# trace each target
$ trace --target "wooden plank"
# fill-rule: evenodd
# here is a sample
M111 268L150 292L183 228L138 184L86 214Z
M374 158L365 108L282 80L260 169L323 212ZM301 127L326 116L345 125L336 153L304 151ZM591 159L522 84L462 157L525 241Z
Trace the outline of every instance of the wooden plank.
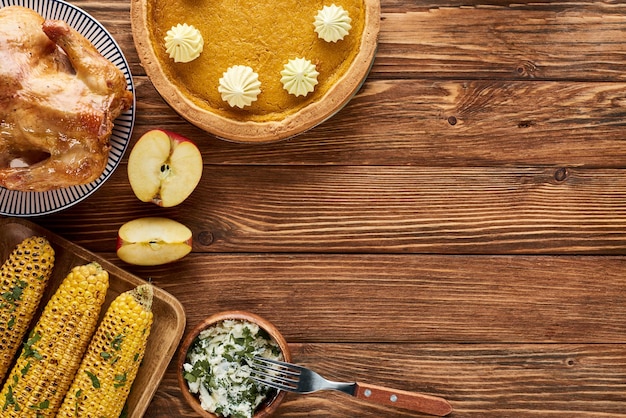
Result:
M626 279L624 275L626 261L625 257L469 256L374 255L329 255L221 254L217 255L191 255L176 265L150 268L120 265L141 277L152 281L185 303L188 330L212 313L234 309L248 310L265 317L278 327L289 342L374 342L413 343L442 342L482 343L486 342L507 343L624 343L623 325L626 320Z
M529 2L482 4L476 1L462 2L451 0L440 2L397 0L381 0L382 19L379 50L372 74L373 78L411 78L516 79L550 79L618 81L626 81L626 64L623 57L626 52L626 5L620 2ZM73 3L90 13L110 30L131 63L133 75L145 75L134 48L129 17L130 3L113 1L104 3L78 0Z
M570 3L561 2L556 6L549 2L534 3L532 8L516 4L505 6L485 6L426 7L418 4L415 12L404 2L394 13L383 6L383 23L380 36L380 46L374 69L375 76L387 76L480 79L510 78L539 79L598 80L626 80L626 66L623 57L626 52L626 6L622 3L611 4L595 2Z
M488 81L427 81L417 80L383 81L370 80L351 102L328 122L292 140L266 145L235 144L219 140L185 122L161 100L147 80L139 78L137 90L139 103L135 132L136 137L153 128L165 128L189 137L201 146L205 164L336 165L462 166L468 163L490 166L506 164L623 167L626 156L623 134L626 124L626 100L623 83L508 82Z
M381 0L382 7L390 12L405 11L409 12L443 8L459 8L470 9L474 8L483 9L502 10L549 11L563 13L577 9L582 10L602 10L606 13L619 13L623 5L621 3L613 1L603 2L587 1L565 0L556 2L548 0L532 1L520 1L513 3L506 0L492 0L488 2L481 0L446 0L442 1L432 0Z
M326 376L338 380L357 380L443 396L449 399L455 410L451 416L496 418L509 417L622 417L626 400L626 349L623 345L511 344L501 345L487 344L475 345L399 344L394 346L371 344L290 344L296 361L314 368ZM414 417L418 415L400 410L372 405L340 394L322 392L310 395L290 394L274 416L287 418L307 416L318 417ZM170 368L146 415L154 418L192 415L190 408L177 397L178 389L174 367Z
M138 201L128 186L124 165L116 171L111 182L88 199L64 212L46 217L40 223L69 239L95 251L112 251L118 228L132 216L166 216L183 220L192 230L197 239L194 250L198 252L366 252L383 253L510 254L517 253L626 254L626 176L622 170L605 169L500 167L443 169L435 167L270 167L206 166L202 183L184 203L168 210ZM83 224L100 225L97 231L85 231Z

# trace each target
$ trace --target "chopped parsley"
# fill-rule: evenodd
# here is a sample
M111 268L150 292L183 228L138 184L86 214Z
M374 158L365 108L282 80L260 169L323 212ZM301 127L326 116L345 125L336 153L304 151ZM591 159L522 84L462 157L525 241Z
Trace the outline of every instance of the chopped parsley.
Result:
M119 388L125 386L127 382L127 374L125 371L123 374L119 374L114 377L114 382L115 380L114 386L115 388Z
M32 332L28 339L24 344L22 355L24 358L28 358L32 357L38 360L42 360L43 358L41 354L33 347L35 344L41 340L41 335L38 331L33 334Z
M98 389L101 387L100 382L97 376L94 374L86 370L85 372L90 379L93 387L96 389Z
M26 375L30 369L31 365L31 363L29 360L26 364L20 371L22 377L26 376Z
M10 407L13 406L14 411L18 412L20 409L19 405L18 405L13 393L13 387L10 385L8 385L8 389L6 394L5 397L5 402L2 410L5 411Z
M30 409L37 410L45 410L49 408L49 400L46 399L37 405L32 405L31 404Z
M1 294L0 296L3 301L0 305L3 308L7 306L11 307L10 311L14 311L17 306L17 302L20 301L24 290L28 287L28 282L22 280L18 280L16 284L8 291Z
M119 335L114 336L110 344L113 349L117 351L121 350L121 345L125 337L125 335L121 334L117 334Z

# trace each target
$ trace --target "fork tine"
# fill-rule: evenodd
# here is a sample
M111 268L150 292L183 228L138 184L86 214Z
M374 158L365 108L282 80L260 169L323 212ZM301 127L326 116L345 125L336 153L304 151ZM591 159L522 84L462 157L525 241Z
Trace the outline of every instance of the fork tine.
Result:
M266 378L261 378L255 375L252 375L249 377L258 383L276 389L291 392L295 392L297 389L297 387L292 386L279 383L274 380L270 380Z
M278 372L285 373L294 376L299 376L303 369L303 367L293 364L277 360L261 357L256 355L252 360L257 363L262 363L261 367L269 368Z
M279 373L271 373L276 370L270 369L260 369L253 367L252 372L256 375L261 376L267 380L275 381L279 383L290 385L297 386L299 380L297 376L289 375L282 375Z
M251 378L259 383L281 390L288 391L296 391L299 383L300 373L296 371L288 369L289 364L255 356L250 364L252 371Z

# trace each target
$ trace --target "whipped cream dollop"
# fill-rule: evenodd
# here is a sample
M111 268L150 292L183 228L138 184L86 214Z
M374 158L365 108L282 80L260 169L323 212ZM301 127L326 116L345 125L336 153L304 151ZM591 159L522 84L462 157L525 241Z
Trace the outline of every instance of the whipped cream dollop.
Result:
M164 37L165 43L166 51L175 62L180 62L184 63L192 61L200 56L203 50L204 41L200 31L193 26L183 23L172 27L166 34L165 39Z
M228 69L219 80L218 90L223 100L227 102L232 107L237 107L242 108L249 105L253 102L257 100L257 96L261 93L261 83L258 79L258 74L253 71L249 66L239 65L235 65Z
M281 82L286 90L297 97L300 96L306 96L308 93L313 91L318 82L317 78L320 73L316 71L316 67L311 61L304 58L296 58L289 61L281 72L282 77Z
M351 24L351 19L347 11L343 7L332 4L332 5L323 7L323 9L319 10L314 22L315 30L318 34L318 37L328 42L336 42L343 39L349 32L352 27Z

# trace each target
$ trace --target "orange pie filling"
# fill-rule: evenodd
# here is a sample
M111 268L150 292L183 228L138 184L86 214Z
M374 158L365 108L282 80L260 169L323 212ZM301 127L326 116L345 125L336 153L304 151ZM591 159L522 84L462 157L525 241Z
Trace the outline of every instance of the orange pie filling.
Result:
M165 74L176 87L181 92L198 107L230 119L257 122L279 121L318 100L348 71L358 54L365 25L364 0L320 1L285 0L262 2L258 0L151 0L147 8L147 24L156 57ZM231 67L248 66L258 78L260 92L251 103L241 107L229 105L220 92L220 81ZM201 52L188 62L177 61L168 54L165 40L169 31L179 25L189 25L198 30L203 40ZM350 30L340 39L329 42L319 36L314 23L319 11L333 4L343 9L350 18ZM285 85L286 66L298 59L309 67L307 78L315 76L315 82L310 82L306 94L290 94Z

